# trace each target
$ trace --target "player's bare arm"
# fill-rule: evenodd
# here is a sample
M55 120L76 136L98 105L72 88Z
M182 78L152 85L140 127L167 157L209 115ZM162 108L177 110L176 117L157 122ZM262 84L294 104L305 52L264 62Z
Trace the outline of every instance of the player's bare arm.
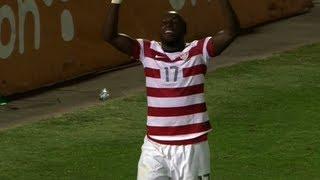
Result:
M216 55L220 55L230 44L236 37L238 34L240 30L240 24L238 19L229 1L230 0L219 0L219 3L221 11L226 20L226 27L217 33L213 38L213 42L214 46Z
M118 27L119 13L122 0L112 0L111 4L108 0L107 4L110 4L109 11L106 18L103 29L103 36L104 40L120 51L130 56L134 55L133 54L133 50L136 43L136 41L127 35L118 32Z

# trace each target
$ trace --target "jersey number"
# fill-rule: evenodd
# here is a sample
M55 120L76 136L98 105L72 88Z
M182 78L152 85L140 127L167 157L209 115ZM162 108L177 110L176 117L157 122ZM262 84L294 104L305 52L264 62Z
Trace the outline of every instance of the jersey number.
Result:
M169 67L165 67L165 72L166 82L170 82L171 79L174 83L175 81L176 83L178 76L179 67L175 66L171 66ZM173 76L173 80L172 77L170 75L171 73L169 72L173 70L174 71Z

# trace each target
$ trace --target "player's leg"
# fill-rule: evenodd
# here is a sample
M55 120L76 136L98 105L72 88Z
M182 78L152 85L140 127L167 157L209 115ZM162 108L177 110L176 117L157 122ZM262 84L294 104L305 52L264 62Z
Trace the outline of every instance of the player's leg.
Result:
M198 168L198 180L210 180L210 174L211 170L210 165L210 150L209 146L208 141L205 141L205 142L198 144L195 145L195 152L196 156L198 156L199 161L198 161L199 163L196 168Z
M152 143L146 138L145 137L144 143L142 147L142 151L138 165L138 171L137 180L169 180L168 168L167 163L163 154L159 151L161 147L157 147L157 145Z
M170 167L172 180L209 180L210 178L210 151L209 146L207 141L191 145L181 146L176 146L176 148L173 147L174 151L175 152L171 153L173 158L171 160Z

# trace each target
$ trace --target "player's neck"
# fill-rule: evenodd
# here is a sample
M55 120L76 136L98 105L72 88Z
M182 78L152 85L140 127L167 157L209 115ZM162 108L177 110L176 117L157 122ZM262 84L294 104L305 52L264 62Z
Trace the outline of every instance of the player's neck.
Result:
M162 49L166 52L179 52L184 50L185 48L185 43L184 39L180 39L182 40L171 43L163 43L163 42L161 43Z

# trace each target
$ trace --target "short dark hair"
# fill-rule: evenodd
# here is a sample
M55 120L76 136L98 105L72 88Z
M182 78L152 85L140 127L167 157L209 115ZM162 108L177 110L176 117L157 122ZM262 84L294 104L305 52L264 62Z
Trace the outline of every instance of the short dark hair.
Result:
M177 16L180 20L181 21L183 26L183 30L186 35L187 31L187 24L183 17L177 12L175 11L170 11L166 12L169 14L173 14Z

